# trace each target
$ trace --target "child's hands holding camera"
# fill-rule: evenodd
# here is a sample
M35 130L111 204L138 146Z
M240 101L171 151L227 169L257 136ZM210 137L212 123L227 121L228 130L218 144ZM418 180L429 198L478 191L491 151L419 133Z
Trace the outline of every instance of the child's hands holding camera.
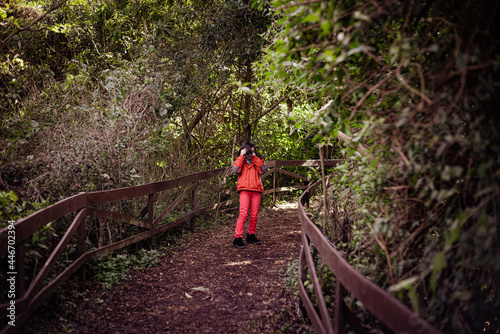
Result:
M245 148L244 147L241 151L240 155L243 156L247 156L245 157L250 158L254 156L255 154L253 150L252 148L252 150L248 150Z

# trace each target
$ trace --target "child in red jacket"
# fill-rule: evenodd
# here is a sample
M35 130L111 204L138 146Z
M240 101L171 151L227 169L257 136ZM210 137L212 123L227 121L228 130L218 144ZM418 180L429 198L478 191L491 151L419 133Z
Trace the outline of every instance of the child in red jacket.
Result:
M264 191L260 176L268 170L263 160L257 152L254 145L250 142L244 142L239 151L239 155L233 166L233 173L238 174L237 191L240 195L240 199L239 216L236 224L235 233L235 238L232 244L238 248L246 248L242 238L245 223L250 209L250 217L248 233L246 239L247 243L260 244L261 242L255 235L258 216L260 206L261 196Z

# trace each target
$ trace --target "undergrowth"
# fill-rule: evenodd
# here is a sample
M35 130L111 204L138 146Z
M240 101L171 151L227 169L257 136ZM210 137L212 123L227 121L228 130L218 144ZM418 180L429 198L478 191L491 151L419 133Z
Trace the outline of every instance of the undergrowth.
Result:
M126 282L129 277L130 272L156 266L162 259L171 255L179 247L200 233L217 229L222 225L233 223L233 219L224 213L217 215L205 214L198 217L195 230L191 231L189 227L182 224L166 231L162 234L151 238L125 250L105 255L92 260L85 264L87 284L83 292L76 279L71 279L67 281L41 305L22 327L22 331L31 333L42 332L71 332L76 330L73 324L69 323L67 319L73 312L77 312L79 303L87 298L88 294L95 290L101 293L111 290L115 287ZM46 319L52 319L49 323Z

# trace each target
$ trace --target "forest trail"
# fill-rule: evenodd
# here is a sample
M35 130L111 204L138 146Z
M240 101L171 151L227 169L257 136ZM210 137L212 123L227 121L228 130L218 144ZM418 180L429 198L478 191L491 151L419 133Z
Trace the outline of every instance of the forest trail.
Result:
M295 333L304 329L301 318L297 315L298 297L293 296L292 288L284 287L284 273L290 263L299 257L301 232L296 204L290 204L286 207L272 208L262 208L256 233L263 243L259 245L250 245L245 249L237 249L231 245L234 235L234 224L227 224L218 229L197 234L179 248L167 255L154 267L131 272L129 280L107 292L93 293L82 303L68 320L75 325L79 333L266 333L287 328Z

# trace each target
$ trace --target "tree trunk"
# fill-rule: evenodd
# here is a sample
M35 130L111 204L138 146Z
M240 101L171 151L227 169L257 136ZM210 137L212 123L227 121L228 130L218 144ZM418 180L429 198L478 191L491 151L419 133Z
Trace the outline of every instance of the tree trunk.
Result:
M243 109L243 121L242 125L243 135L244 140L251 141L251 134L252 136L251 130L250 115L251 105L252 99L251 101L252 96L250 94L246 94L244 98L242 109ZM249 61L246 65L245 83L248 83L248 88L252 89L251 88L252 76L252 67Z

